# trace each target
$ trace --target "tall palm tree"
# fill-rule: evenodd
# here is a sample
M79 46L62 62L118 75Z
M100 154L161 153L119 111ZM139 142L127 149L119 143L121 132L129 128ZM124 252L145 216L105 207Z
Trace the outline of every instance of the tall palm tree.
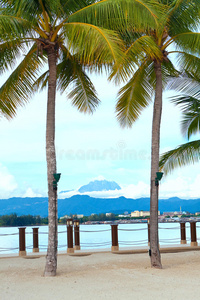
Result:
M151 267L162 268L158 239L158 181L156 180L159 169L160 128L162 108L162 94L167 82L170 77L178 77L181 70L196 70L200 63L199 55L200 53L200 33L198 33L199 7L199 1L177 0L168 1L160 0L159 3L163 9L163 13L157 15L155 27L150 26L145 31L140 30L132 32L129 31L125 39L127 45L125 53L126 58L122 60L120 64L116 65L111 78L114 77L117 82L120 80L129 81L119 90L116 108L117 117L122 127L126 126L131 127L133 123L137 120L142 112L152 101L152 97L154 94L154 103L152 129L151 168L151 176L150 181L151 185L150 194L150 233ZM177 60L178 68L173 64L172 59Z
M0 0L0 17L13 19L19 28L19 33L12 37L6 36L0 43L0 65L4 66L4 70L13 69L15 62L19 63L5 83L0 87L0 100L11 107L10 116L15 115L17 106L25 104L39 87L44 88L47 84L48 88L46 138L46 151L49 207L48 211L49 221L49 230L48 247L45 271L46 276L56 276L57 260L57 194L54 176L57 172L56 165L55 140L55 108L56 90L63 92L67 89L70 83L74 84L73 90L67 94L72 101L72 105L76 106L80 111L92 113L99 103L94 86L85 72L85 68L100 71L106 66L110 67L122 57L121 42L116 33L103 27L119 29L129 25L131 19L140 26L149 26L152 22L153 7L150 0L104 0L100 1L90 0L32 0L28 1L18 0ZM44 65L48 63L48 69L44 74L40 75ZM144 15L144 6L146 10L146 19Z
M52 276L56 275L57 262L57 191L53 181L55 181L54 176L57 172L56 166L55 139L55 108L56 90L64 92L71 82L74 84L74 88L68 95L72 102L80 111L92 113L96 108L99 103L94 86L85 72L83 66L86 65L95 64L100 70L105 63L110 64L114 63L120 53L120 41L115 33L91 24L87 22L84 10L92 1L61 1L35 0L31 1L13 0L8 1L0 1L2 8L1 15L7 15L8 17L22 20L24 31L14 37L3 39L0 45L0 62L5 69L13 68L14 63L22 59L10 76L0 89L0 96L1 102L11 105L11 114L15 114L18 105L24 105L30 98L39 86L44 87L48 84L47 118L46 133L46 152L48 183L48 192L49 206L48 210L49 226L48 246L45 273L46 276ZM41 76L40 73L46 63L48 63L48 71ZM91 7L88 13L92 14Z
M178 92L184 92L184 94L172 98L171 101L182 108L181 109L183 116L181 123L181 130L183 135L189 140L192 135L196 133L200 132L200 86L199 81L193 79L195 78L187 78L181 78L175 81L170 87L173 88ZM190 164L200 161L200 140L196 140L180 145L174 149L167 152L161 155L159 165L161 170L166 174L178 167L184 166Z

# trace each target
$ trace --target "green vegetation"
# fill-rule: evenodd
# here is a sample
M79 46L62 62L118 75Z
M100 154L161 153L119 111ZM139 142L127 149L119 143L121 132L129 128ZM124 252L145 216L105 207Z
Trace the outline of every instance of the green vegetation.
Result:
M108 221L114 221L120 219L116 215L112 213L111 215L107 216L105 216L107 215L102 213L100 214L93 214L90 216L84 216L84 217L79 219L80 223L91 222ZM66 224L66 222L67 218L63 218L59 220L59 223L62 224ZM77 219L75 215L73 218L73 219Z
M90 216L84 216L84 217L79 219L80 223L80 224L88 222L96 222L109 221L126 220L136 220L145 219L148 217L132 217L128 216L128 215L123 217L119 217L119 216L112 213L110 215L106 216L106 214L101 213L99 214L93 214ZM59 221L60 224L66 224L66 222L67 218L61 218ZM72 214L70 217L74 219L74 220L77 219L76 216L72 217Z
M181 107L182 113L181 130L184 136L190 139L192 135L200 132L200 85L198 81L194 81L193 75L191 78L187 78L188 83L186 86L186 78L182 78L174 83L175 87L177 86L176 90L185 94L183 95L174 97L172 100L176 105ZM161 155L159 165L161 170L166 174L171 172L178 167L185 166L189 164L193 164L200 161L200 140L194 140L180 145L174 149Z
M0 216L0 226L3 227L12 226L10 227L18 226L22 226L47 225L48 223L48 218L43 218L39 216L25 215L21 216L17 216L17 214L13 214L9 215L6 215Z

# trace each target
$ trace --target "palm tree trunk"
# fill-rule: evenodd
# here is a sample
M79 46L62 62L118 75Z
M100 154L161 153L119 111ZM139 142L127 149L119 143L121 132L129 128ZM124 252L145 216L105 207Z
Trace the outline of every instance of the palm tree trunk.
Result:
M56 52L53 46L49 46L47 50L48 56L49 71L48 92L47 114L46 133L46 156L47 164L48 186L48 225L49 229L48 238L48 247L46 260L46 264L44 274L46 276L55 276L57 267L57 205L57 191L53 189L53 183L54 179L53 174L56 173L56 164L55 141L55 108L56 88L56 84L57 72L56 68L57 56Z
M154 65L156 77L156 81L155 96L153 116L152 131L152 141L151 164L151 184L150 207L150 238L151 260L151 266L157 268L162 268L160 253L159 249L158 228L158 186L155 185L156 172L160 171L159 170L159 159L160 137L160 128L162 108L162 81L161 62L155 62Z

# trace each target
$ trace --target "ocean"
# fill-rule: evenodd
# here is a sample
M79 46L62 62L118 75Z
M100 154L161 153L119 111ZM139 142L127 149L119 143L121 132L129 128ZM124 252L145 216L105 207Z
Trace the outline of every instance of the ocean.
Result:
M81 249L85 249L89 250L96 249L111 249L111 226L107 224L103 224L101 225L80 225L80 241ZM147 224L118 224L118 235L119 247L142 247L148 245L148 237ZM18 253L19 249L19 231L18 227L0 227L0 255L3 254ZM180 223L159 223L159 239L160 245L175 245L180 244ZM66 225L58 225L58 252L67 250L67 230ZM46 251L48 242L48 226L39 226L39 248L41 252ZM31 226L26 226L26 252L32 252L33 244L33 231ZM187 243L190 243L190 224L186 222L186 235ZM197 222L197 239L200 238L200 227Z

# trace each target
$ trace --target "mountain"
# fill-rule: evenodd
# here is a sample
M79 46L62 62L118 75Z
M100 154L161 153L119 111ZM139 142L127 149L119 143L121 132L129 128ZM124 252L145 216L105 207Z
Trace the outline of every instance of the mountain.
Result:
M150 208L150 202L149 198L129 199L124 197L114 198L96 198L90 197L86 195L75 195L71 197L64 199L58 199L58 216L60 217L65 215L76 214L82 214L87 216L93 213L99 214L100 213L112 212L117 214L126 211L130 212L136 210L144 210L148 211ZM42 217L46 217L48 214L48 198L12 198L0 200L0 215L4 215L14 213L18 215L39 215ZM185 200L174 197L169 199L159 200L159 209L161 212L179 211L181 205L182 211L187 211L193 213L200 211L200 199L195 199Z
M120 190L121 188L117 183L113 181L101 180L95 180L88 183L88 184L81 187L77 190L81 193L97 191L102 191L117 190L115 189Z

